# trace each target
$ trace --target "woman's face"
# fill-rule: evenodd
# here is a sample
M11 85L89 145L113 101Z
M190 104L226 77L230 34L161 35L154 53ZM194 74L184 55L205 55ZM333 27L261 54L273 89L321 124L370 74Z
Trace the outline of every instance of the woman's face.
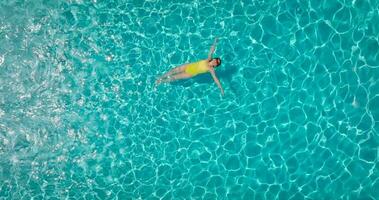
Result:
M210 62L211 66L216 67L220 65L220 60L218 59L212 59Z

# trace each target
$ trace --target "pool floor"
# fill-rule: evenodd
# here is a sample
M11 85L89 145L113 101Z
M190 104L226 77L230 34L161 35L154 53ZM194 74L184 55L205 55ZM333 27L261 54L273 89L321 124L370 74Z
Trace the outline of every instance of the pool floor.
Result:
M248 200L279 199L314 199L379 200L379 94L379 4L377 0L332 1L296 0L217 1L129 0L50 0L5 0L0 3L0 199L244 199ZM156 78L177 66L207 58L209 48L217 36L218 42L214 56L222 58L222 65L215 70L225 92L223 97L209 74L155 87Z

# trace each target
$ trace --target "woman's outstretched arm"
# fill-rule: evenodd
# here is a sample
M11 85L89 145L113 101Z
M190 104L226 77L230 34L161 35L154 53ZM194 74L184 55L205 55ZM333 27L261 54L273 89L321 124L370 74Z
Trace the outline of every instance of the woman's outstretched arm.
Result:
M212 58L212 54L214 53L216 46L218 38L216 37L214 42L210 49L208 56L208 57L209 62Z
M213 68L212 68L208 71L211 73L212 77L219 88L221 92L222 95L224 95L224 91L217 77Z

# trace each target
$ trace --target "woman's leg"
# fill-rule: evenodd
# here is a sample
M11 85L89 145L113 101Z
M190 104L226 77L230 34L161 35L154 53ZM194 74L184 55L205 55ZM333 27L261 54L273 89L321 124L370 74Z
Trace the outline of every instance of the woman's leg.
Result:
M162 82L171 82L177 80L190 78L194 75L188 74L185 72L181 72L183 73L176 74L165 79L161 79L157 84L161 83Z
M176 74L184 72L184 71L186 67L186 65L182 65L182 66L177 67L173 69L166 73L156 80L156 83L162 82L160 81L174 74Z

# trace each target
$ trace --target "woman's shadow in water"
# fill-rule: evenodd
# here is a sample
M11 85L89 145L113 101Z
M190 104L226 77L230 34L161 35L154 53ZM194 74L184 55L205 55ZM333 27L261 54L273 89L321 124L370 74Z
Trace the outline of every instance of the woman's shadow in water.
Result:
M210 73L208 71L207 73L201 74L192 78L186 80L182 80L176 81L171 84L176 85L181 85L185 87L189 87L193 85L193 82L196 82L200 84L209 84L214 83L214 81ZM237 71L237 67L235 66L228 66L226 69L226 70L217 69L215 70L217 78L221 81L219 82L226 82L224 81L230 82L232 78L233 74L235 74Z

